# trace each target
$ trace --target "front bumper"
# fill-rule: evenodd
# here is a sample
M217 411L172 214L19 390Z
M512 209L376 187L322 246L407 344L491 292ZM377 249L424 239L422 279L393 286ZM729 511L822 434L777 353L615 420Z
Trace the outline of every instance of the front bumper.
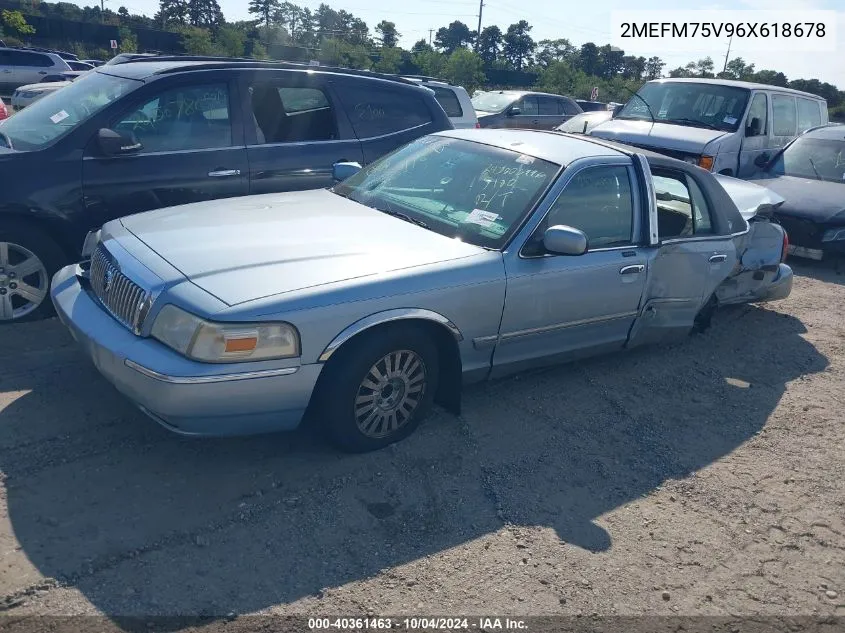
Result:
M793 279L794 275L792 270L787 264L779 264L777 275L771 283L757 291L751 302L763 302L774 301L784 299L790 295L793 283Z
M211 436L244 435L293 429L300 424L323 365L318 364L271 367L266 363L211 365L186 359L155 340L136 336L108 314L77 278L77 267L73 265L61 269L53 278L51 294L58 316L104 377L148 415L171 430L184 435Z

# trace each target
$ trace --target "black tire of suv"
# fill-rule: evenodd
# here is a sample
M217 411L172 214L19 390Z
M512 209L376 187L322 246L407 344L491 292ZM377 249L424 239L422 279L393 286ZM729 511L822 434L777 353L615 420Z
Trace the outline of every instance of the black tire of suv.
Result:
M439 377L438 348L421 326L394 324L367 330L346 344L333 355L320 378L320 384L314 395L318 404L316 421L322 428L329 442L344 452L359 453L377 450L404 439L413 433L431 409L437 388ZM383 437L377 438L366 435L359 429L355 414L355 401L363 382L373 366L386 356L399 351L409 351L414 353L424 366L424 390L419 402L408 420L394 432Z
M48 287L54 274L66 263L67 257L55 241L41 230L28 224L11 221L0 223L0 242L8 242L22 246L37 256L46 269L48 278ZM0 319L0 327L6 324L40 320L55 315L55 310L48 292L41 304L34 310L23 317L16 319Z

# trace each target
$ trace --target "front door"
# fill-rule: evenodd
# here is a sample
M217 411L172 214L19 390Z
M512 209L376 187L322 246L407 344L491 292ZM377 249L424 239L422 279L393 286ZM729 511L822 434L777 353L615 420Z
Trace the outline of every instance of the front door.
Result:
M744 133L741 147L737 177L746 178L754 174L759 168L754 162L760 156L771 157L772 153L770 137L771 128L768 115L769 110L766 92L757 92L753 97L745 120L744 131L741 130L737 133Z
M660 168L652 172L657 208L657 237L659 242L649 264L648 284L645 289L640 315L631 331L629 346L653 342L661 342L688 335L696 318L721 283L725 280L736 263L736 248L730 236L714 235L710 204L694 179L684 172Z
M588 159L570 178L559 196L523 248L506 254L507 293L498 342L494 354L493 376L498 376L538 365L559 362L603 350L619 349L624 345L638 309L646 278L647 250L640 246L640 202L629 158ZM542 246L542 236L547 227L564 224L584 231L588 238L588 252L579 256L551 255Z
M252 194L321 188L333 185L332 175L334 162L362 162L361 144L351 132L347 123L338 117L340 107L322 78L291 72L267 73L263 72L246 79L244 108L249 114L246 121L250 170L249 189Z
M114 218L152 209L246 194L248 166L239 115L231 92L237 88L224 80L162 88L148 93L111 123L112 128L139 143L141 147L135 154L106 157L99 152L95 138L90 142L83 160L83 190L84 202L94 227Z

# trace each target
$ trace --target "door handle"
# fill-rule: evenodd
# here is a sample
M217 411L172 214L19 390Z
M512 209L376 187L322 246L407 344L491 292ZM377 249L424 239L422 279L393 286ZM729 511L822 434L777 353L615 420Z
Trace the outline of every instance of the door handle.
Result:
M710 257L709 260L710 263L718 263L726 261L727 257L727 255L723 254L718 254Z
M237 176L241 174L241 171L237 169L232 169L228 170L218 170L209 172L208 175L210 177L216 177L214 178L224 177Z
M643 272L645 266L641 264L635 265L630 265L622 267L619 272L621 275L632 274L637 274Z

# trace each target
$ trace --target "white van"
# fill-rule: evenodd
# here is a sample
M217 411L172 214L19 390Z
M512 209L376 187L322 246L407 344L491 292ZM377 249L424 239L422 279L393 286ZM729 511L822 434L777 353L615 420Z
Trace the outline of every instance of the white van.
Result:
M407 75L402 77L417 82L433 91L435 98L441 106L451 121L455 129L470 128L479 128L477 116L469 96L463 87L450 84L446 82L429 77L417 75Z
M807 129L828 123L827 101L817 95L786 88L754 83L717 79L680 78L648 81L611 121L597 125L589 134L655 151L696 164L710 171L742 178L750 176L790 140Z

